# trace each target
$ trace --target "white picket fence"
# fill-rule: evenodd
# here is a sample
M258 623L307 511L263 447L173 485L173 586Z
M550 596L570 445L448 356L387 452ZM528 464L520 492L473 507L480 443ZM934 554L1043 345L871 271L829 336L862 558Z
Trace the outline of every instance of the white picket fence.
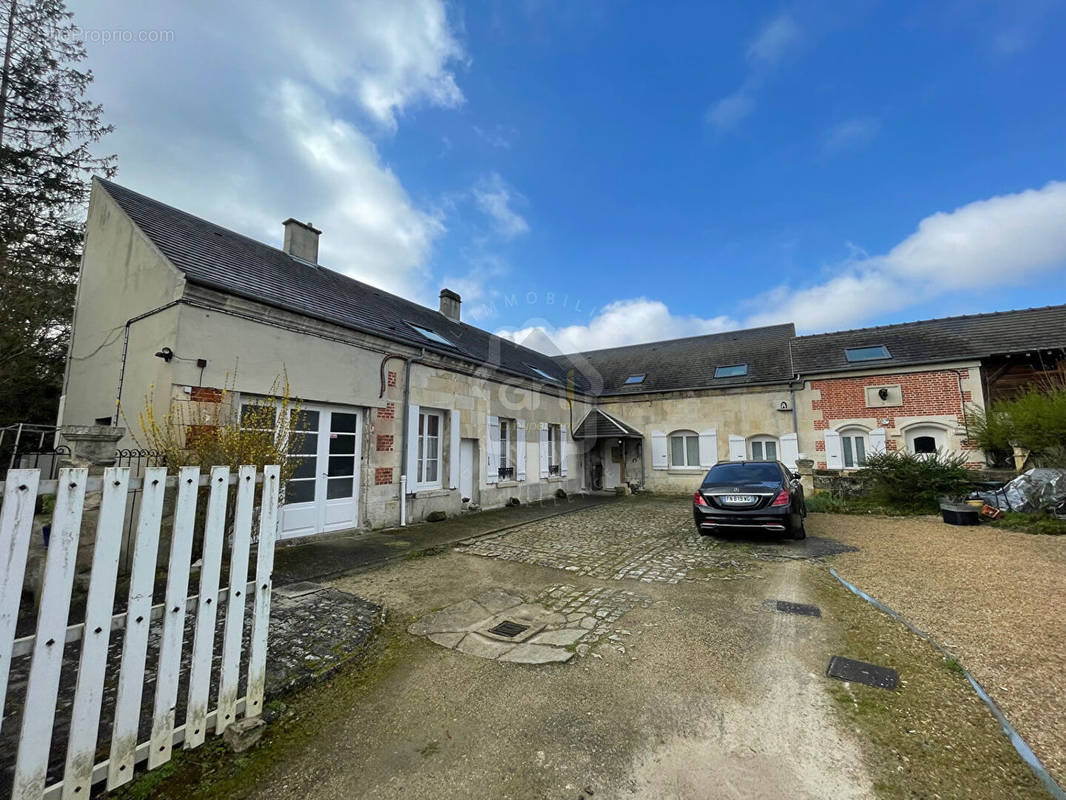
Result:
M0 488L4 502L0 511L0 717L2 721L12 658L31 654L11 795L16 800L87 797L93 784L105 780L108 791L131 780L136 764L145 760L151 769L169 760L174 744L192 748L203 743L209 730L219 734L240 716L257 717L263 708L271 582L278 515L279 467L267 466L260 480L254 466L242 466L234 477L226 467L212 467L209 477L188 466L169 478L165 467L147 468L142 478L131 477L130 468L108 468L102 477L89 478L86 469L62 469L56 481L41 481L39 470L10 470ZM37 494L55 495L55 507L44 569L35 635L15 638ZM48 769L65 643L82 641L62 780L47 786ZM84 622L67 626L86 491L101 493ZM111 632L122 630L123 636L109 758L97 762L98 739ZM113 615L127 493L141 489L126 611ZM151 622L162 619L150 739L138 742ZM164 603L153 605L153 593L166 488L177 488ZM187 711L182 725L175 719L187 613L196 616L191 645ZM226 603L217 703L212 707L210 694L217 606ZM238 698L246 593L254 591L245 696ZM228 493L236 483L228 587L220 589ZM202 554L193 554L198 488L210 484ZM257 487L262 485L254 583L247 582ZM202 556L198 594L186 597L192 561Z

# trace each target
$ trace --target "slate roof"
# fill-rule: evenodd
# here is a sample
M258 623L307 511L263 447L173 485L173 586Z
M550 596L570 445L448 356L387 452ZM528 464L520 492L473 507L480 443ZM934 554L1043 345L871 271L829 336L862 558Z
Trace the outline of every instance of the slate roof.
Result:
M615 417L599 409L593 409L576 428L573 434L573 438L579 440L583 439L643 437L643 434Z
M564 365L572 363L595 384L602 379L602 395L614 395L696 388L712 388L783 382L788 382L793 374L788 352L789 342L795 335L794 324L779 325L599 350L557 357L557 361ZM715 367L748 364L747 375L723 378L714 378ZM629 376L644 373L646 377L641 384L625 385Z
M169 206L107 180L95 179L175 267L194 283L405 344L450 355L481 365L487 363L545 385L565 386L566 375L551 357L491 334L469 324L452 322L436 310L404 299L321 266L301 261L280 250ZM436 344L410 328L406 322L428 328L454 343L454 348ZM547 381L532 371L531 366L560 377L558 383ZM574 387L583 391L588 385L577 374Z
M792 343L792 353L795 370L803 375L827 372L862 369L890 369L894 367L958 360L987 358L995 355L1053 349L1066 349L1066 305L951 317L798 337ZM875 346L887 346L891 359L861 362L847 362L844 348Z

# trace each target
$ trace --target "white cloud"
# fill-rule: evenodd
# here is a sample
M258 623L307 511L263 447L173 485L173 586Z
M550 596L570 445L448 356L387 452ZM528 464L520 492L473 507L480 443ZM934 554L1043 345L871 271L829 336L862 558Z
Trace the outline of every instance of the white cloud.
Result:
M719 332L736 328L738 324L728 316L709 318L673 315L663 302L640 297L615 301L602 308L587 324L553 327L541 321L532 321L529 325L516 329L506 329L496 332L503 337L546 352L551 349L544 337L561 352L568 353Z
M872 141L880 131L880 121L874 118L866 117L857 117L840 122L827 131L823 140L823 154L830 155L860 148Z
M755 102L751 90L747 87L742 87L733 93L722 98L712 105L705 118L716 127L721 130L732 128L749 115L754 110Z
M495 232L507 240L529 232L529 226L526 220L511 208L512 202L521 202L525 199L516 192L496 173L491 173L478 181L472 191L473 198L478 208L491 218Z
M803 42L803 32L793 16L787 12L782 12L764 24L747 46L746 55L749 66L748 74L738 89L714 102L705 114L706 121L723 131L734 127L751 114L755 107L757 90L773 70Z
M281 246L281 221L290 216L311 221L322 230L321 259L325 265L422 302L437 302L425 279L433 245L444 229L440 214L411 197L398 174L385 162L372 135L387 136L402 115L423 104L451 108L463 101L454 71L466 58L442 0L397 0L351 3L334 0L312 10L275 0L240 0L216 6L208 17L194 5L129 4L123 0L72 0L77 23L85 29L170 30L174 41L147 45L88 42L89 62L97 78L90 93L104 105L106 119L117 127L103 145L119 155L118 182L263 241ZM160 92L160 75L167 76L166 92Z
M448 22L444 4L438 0L361 0L356 3L335 3L329 10L317 8L312 13L302 5L278 4L274 38L301 62L310 80L334 94L351 96L377 121L390 127L396 127L396 115L413 103L422 102L441 107L456 107L465 100L451 69L452 64L464 61L466 57Z
M748 45L747 54L749 61L755 64L777 65L801 40L801 30L792 15L787 12L782 12L765 24L758 34Z
M852 259L839 266L839 274L818 285L800 289L778 287L757 300L759 305L773 310L751 315L746 324L759 325L791 320L804 331L846 327L883 313L902 309L952 291L1020 284L1066 264L1066 182L1051 182L1042 188L976 201L949 212L939 212L921 220L916 231L885 254Z

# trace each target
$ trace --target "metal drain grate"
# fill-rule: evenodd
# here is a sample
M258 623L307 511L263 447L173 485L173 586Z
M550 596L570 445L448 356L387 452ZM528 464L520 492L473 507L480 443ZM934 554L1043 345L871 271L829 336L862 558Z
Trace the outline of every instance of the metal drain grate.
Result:
M776 603L776 609L781 612L786 613L802 615L813 617L821 617L821 613L820 608L814 605L803 604L779 600Z
M897 670L839 656L833 656L830 661L826 672L827 676L844 681L861 683L870 686L891 690L897 689L899 682L899 675Z
M509 620L505 620L489 630L490 633L500 636L512 638L527 630L530 626L517 623Z

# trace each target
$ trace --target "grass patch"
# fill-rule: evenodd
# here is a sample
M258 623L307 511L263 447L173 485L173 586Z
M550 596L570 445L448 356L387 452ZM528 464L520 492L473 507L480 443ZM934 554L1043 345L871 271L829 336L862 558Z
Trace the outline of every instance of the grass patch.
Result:
M902 683L895 692L826 679L827 690L862 751L878 797L888 800L945 797L996 800L1000 798L1047 798L1045 790L1002 733L995 719L973 691L956 659L944 657L927 642L849 592L824 572L816 588L816 597L825 617L837 621L841 639L837 644L842 655L898 669Z
M1048 535L1066 535L1066 520L1062 520L1048 514L1041 513L1005 512L1003 518L989 522L995 527L1035 534Z
M937 513L938 507L913 507L903 508L883 503L866 497L841 498L825 493L808 496L805 500L809 512L852 514L895 516L912 516L933 514Z
M361 658L349 662L324 682L316 683L281 702L271 701L267 707L281 712L279 718L269 725L261 743L251 751L238 755L231 753L220 737L211 736L203 746L191 751L175 749L172 761L107 795L114 800L232 800L250 796L278 765L314 745L315 738L323 728L341 724L351 710L399 664L408 645L398 631L383 630Z

